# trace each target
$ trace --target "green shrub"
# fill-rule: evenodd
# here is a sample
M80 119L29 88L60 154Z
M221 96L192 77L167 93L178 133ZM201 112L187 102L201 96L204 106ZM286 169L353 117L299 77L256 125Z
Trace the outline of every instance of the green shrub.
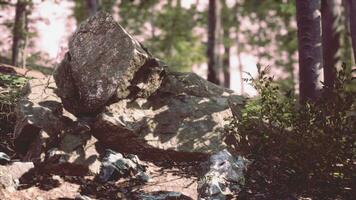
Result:
M334 88L324 88L317 102L299 105L295 96L290 92L283 94L268 73L268 68L263 70L258 66L259 76L255 79L251 77L246 81L250 81L259 94L257 98L249 100L239 116L235 116L227 128L228 133L234 135L238 149L254 161L253 170L249 175L251 179L260 178L265 184L280 190L287 186L293 190L307 191L321 195L326 195L325 190L329 193L345 195L349 192L354 174L353 170L355 159L355 135L356 129L355 116L355 92L351 77L345 71L345 67L339 73ZM332 191L329 189L333 185Z
M20 91L23 86L27 80L25 77L24 77L13 75L4 74L0 73L0 133L8 132L9 131L13 128L15 121L14 108L17 101L20 96Z

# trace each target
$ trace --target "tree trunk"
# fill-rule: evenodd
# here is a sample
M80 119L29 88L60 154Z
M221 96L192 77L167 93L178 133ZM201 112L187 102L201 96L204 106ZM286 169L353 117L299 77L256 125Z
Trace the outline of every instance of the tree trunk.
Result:
M319 8L320 10L320 0L296 0L297 17L298 35L299 68L299 82L300 102L304 103L307 101L315 101L317 97L318 91L320 85L319 81L320 79L319 75L320 75L319 71L321 68L322 59L321 38L321 18Z
M222 12L221 19L222 17L223 35L223 39L222 37L224 48L224 53L222 63L223 73L224 87L229 88L230 88L230 47L231 49L230 34L231 22L229 14L229 10L226 3L226 0L222 0Z
M208 45L207 49L208 65L208 81L212 82L216 84L221 84L220 77L221 63L221 59L219 53L219 44L218 46L219 41L221 28L220 17L220 0L209 0L208 21Z
M324 83L327 88L332 88L334 84L336 77L336 71L337 73L336 67L340 59L340 32L338 29L341 23L340 16L341 18L341 10L342 4L341 0L322 0L322 36L323 58Z
M237 30L236 33L236 42L237 50L238 66L239 73L240 85L240 94L243 95L244 93L244 87L243 72L243 68L241 56L241 50L240 52L241 46L240 48L239 34Z
M230 88L230 47L229 45L225 45L224 50L223 68L224 78L224 85L226 88Z
M350 26L350 11L349 0L342 0L343 8L343 17L344 17L343 21L345 29L342 40L342 44L344 44L344 49L343 54L342 61L345 61L347 65L351 67L355 62L355 58L353 52L352 42Z
M98 0L86 0L87 13L88 17L91 16L95 15L95 14L99 9L99 4Z
M356 60L356 1L354 0L349 0L349 13L350 27L352 42L354 57L355 62Z
M26 26L27 21L26 8L28 3L24 0L18 0L16 4L16 7L13 33L12 54L12 65L15 66L19 66L19 63L21 59L20 56L21 52L23 55L25 46L26 41L27 29L26 31L27 24Z

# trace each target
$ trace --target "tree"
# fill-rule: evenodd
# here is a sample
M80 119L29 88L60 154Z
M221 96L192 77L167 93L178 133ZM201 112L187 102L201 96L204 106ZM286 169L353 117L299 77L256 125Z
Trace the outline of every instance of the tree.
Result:
M341 18L341 12L342 4L341 0L322 0L322 6L321 4L322 12L322 36L323 58L323 63L324 81L325 87L329 88L333 87L336 77L336 66L340 58L340 29L339 27L341 23L340 16Z
M316 100L319 87L319 71L321 67L322 60L321 37L321 18L319 10L320 8L320 0L311 0L307 1L303 0L296 0L297 25L298 29L298 41L299 63L299 82L300 102L304 103L307 101L314 101Z
M86 0L87 15L90 16L96 15L95 14L99 9L99 0Z
M167 64L169 69L175 71L191 71L193 65L202 63L205 59L204 48L201 38L196 35L194 29L195 27L204 25L207 23L202 21L202 12L198 12L195 6L188 8L182 7L180 0L175 1L171 0L162 1L158 0L142 0L138 1L121 1L119 5L120 24L132 34L141 36L145 40L141 41L150 50L152 54L161 59ZM147 24L151 30L152 31L147 31Z
M220 8L220 1L218 0L209 0L208 17L208 44L207 48L208 68L208 78L207 76L208 81L212 82L216 84L221 84L220 76L221 64L221 59L219 53L219 42L221 26L221 22L220 17L221 17Z
M356 61L356 1L354 0L349 0L348 2L349 10L348 14L349 14L350 27L352 42L353 50L354 54L354 58Z
M16 8L15 15L13 33L12 54L12 59L11 61L12 65L17 66L21 65L20 64L20 60L22 60L22 65L24 68L26 57L26 48L27 44L28 28L28 13L27 8L31 2L28 0L18 0L16 4Z
M75 4L73 8L74 10L74 16L78 24L89 17L95 15L96 12L100 10L103 10L107 12L111 12L113 7L116 2L116 0L75 0L74 2Z
M224 81L223 85L227 88L231 87L230 86L230 49L231 45L230 36L230 30L232 21L230 16L231 16L231 13L226 3L226 0L222 0L222 19L223 33L224 49L223 64L222 68L223 68ZM234 14L232 15L233 17L234 15Z
M240 94L244 94L244 86L243 71L242 58L241 60L242 45L241 45L239 36L240 32L239 12L239 6L240 8L238 1L237 1L234 6L233 11L233 22L235 26L236 34L236 39L235 37L237 50L238 66L239 73L240 87Z

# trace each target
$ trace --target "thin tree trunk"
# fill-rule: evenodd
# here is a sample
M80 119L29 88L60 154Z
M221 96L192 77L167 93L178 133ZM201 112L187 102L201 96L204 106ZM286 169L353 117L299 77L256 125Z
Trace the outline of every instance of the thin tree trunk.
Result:
M307 101L315 101L318 94L318 90L320 86L319 79L320 72L322 60L321 37L321 18L319 8L320 10L320 0L296 0L297 17L298 35L299 68L299 80L300 102L304 103Z
M352 46L352 42L350 26L350 11L349 0L342 0L343 7L344 11L343 15L344 17L343 21L345 29L345 34L344 32L343 39L344 49L343 59L350 61L346 63L349 65L347 66L351 66L355 63L355 59Z
M322 0L322 35L323 57L324 83L327 88L332 88L334 84L336 77L336 71L337 73L336 66L340 59L340 31L338 31L338 27L340 26L341 22L340 18L341 16L341 10L342 4L341 0Z
M354 0L349 0L349 13L350 27L352 42L354 56L354 60L356 60L356 1Z
M28 34L26 34L24 42L24 47L22 53L22 68L26 68L27 60L27 53L28 43L29 41ZM26 25L27 27L27 23L26 21ZM26 29L27 31L27 28Z
M229 88L230 88L230 50L231 46L230 37L230 31L231 23L230 16L226 13L229 13L229 10L226 3L226 0L222 0L222 13L221 18L222 16L223 37L222 39L223 41L224 49L224 53L222 63L223 73L224 87Z
M99 10L99 4L98 0L86 0L86 2L87 12L88 16L92 16L96 14L95 13Z
M236 1L234 7L234 13L235 13L233 18L234 20L236 31L236 46L237 50L238 66L239 75L240 87L240 94L244 94L244 87L243 72L243 68L241 56L241 46L239 36L240 26L239 17L238 13L239 1Z
M241 50L240 52L241 46L240 48L239 34L237 30L236 32L236 42L237 50L238 66L239 73L240 85L240 94L244 94L244 87L243 72L243 68L241 56Z
M218 46L220 31L221 30L219 20L220 22L220 0L209 0L208 21L208 46L207 50L208 64L208 81L212 82L216 84L220 84L221 83L220 78L220 72L221 60L219 57L219 44Z
M151 27L151 38L156 38L156 34L155 21L154 15L151 15L149 18L150 23ZM155 5L152 5L152 7L150 9L152 13L155 13Z
M20 53L23 53L23 50L25 46L25 41L27 33L26 26L26 10L27 4L26 0L18 0L16 4L16 10L14 24L13 34L12 53L12 65L17 66L19 66L20 57Z
M223 68L224 78L224 85L226 88L230 88L230 47L229 45L225 45L224 50Z

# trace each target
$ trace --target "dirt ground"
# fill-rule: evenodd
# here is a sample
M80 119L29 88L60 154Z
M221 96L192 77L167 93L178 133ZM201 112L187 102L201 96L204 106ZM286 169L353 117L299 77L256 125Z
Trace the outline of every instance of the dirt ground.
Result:
M35 170L26 174L21 177L19 188L15 191L9 191L5 189L0 189L0 199L8 200L50 200L59 199L63 200L68 199L74 199L80 195L84 195L94 199L137 199L137 194L144 193L146 194L168 192L179 192L188 197L187 199L197 199L197 166L186 163L182 165L173 167L162 167L150 162L144 162L148 166L147 171L151 179L146 183L139 182L131 179L120 179L115 182L100 183L94 179L94 176L77 177L71 176L62 176L46 174L41 174L41 172Z

